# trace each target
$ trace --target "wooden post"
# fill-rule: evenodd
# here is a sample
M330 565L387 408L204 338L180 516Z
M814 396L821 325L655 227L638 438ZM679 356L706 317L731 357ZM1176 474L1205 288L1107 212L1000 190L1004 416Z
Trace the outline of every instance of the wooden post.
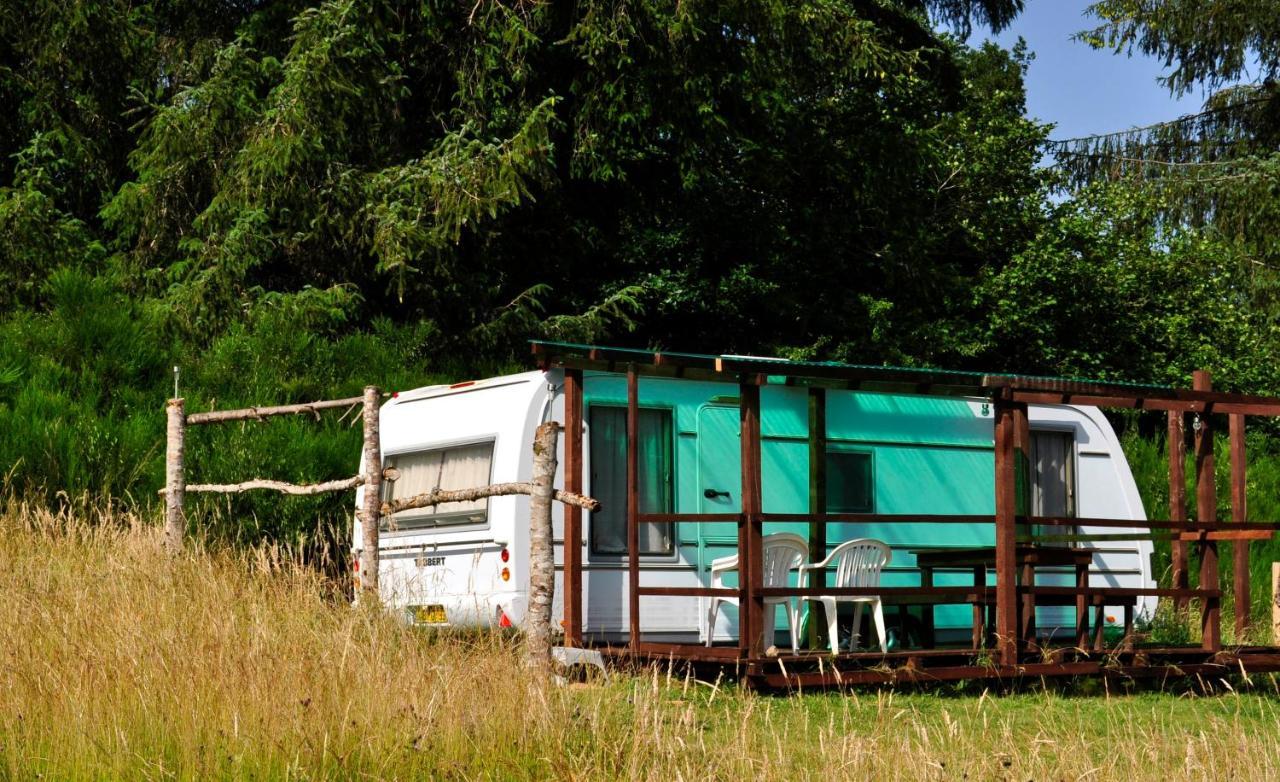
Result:
M1199 418L1195 433L1195 442L1197 502L1197 521L1211 523L1216 521L1217 512L1214 467L1214 447L1211 419L1212 405L1206 405L1206 409ZM1220 627L1220 598L1207 597L1203 599L1202 618L1202 647L1209 651L1217 651L1221 648ZM1206 537L1199 541L1200 557L1200 589L1219 589L1217 542ZM1193 389L1199 391L1212 391L1211 379L1208 371L1198 370L1193 373Z
M1273 643L1280 643L1280 562L1272 562L1272 619Z
M1181 411L1170 410L1168 414L1169 493L1169 520L1179 522L1187 522L1186 504L1185 451L1185 414ZM1189 585L1187 544L1176 536L1172 542L1172 563L1171 586L1176 589L1186 589ZM1181 612L1187 609L1189 601L1184 597L1178 597L1175 603L1177 610Z
M1229 421L1232 521L1244 523L1247 519L1245 421L1243 414L1230 414ZM1233 582L1235 605L1235 632L1237 644L1243 644L1250 621L1249 540L1236 540L1233 544Z
M743 520L739 535L740 620L740 645L744 656L750 659L763 657L765 628L763 600L758 591L763 588L762 525L760 515L762 511L760 400L759 378L752 378L740 382L741 501Z
M552 523L553 483L557 464L556 453L558 424L552 420L540 425L536 432L533 447L532 489L530 504L529 606L525 628L526 640L526 663L530 668L548 670L550 665L552 612L555 573Z
M636 366L628 365L627 375L626 456L627 506L626 511L627 525L629 630L630 649L633 654L639 651L640 636L639 599L639 576L638 493L638 445L639 433L638 376Z
M581 646L583 627L582 598L582 510L576 506L566 505L563 510L564 626L564 641L566 646ZM564 482L566 491L581 494L583 487L582 437L583 433L583 397L582 370L566 369L564 382L565 404L565 465Z
M826 431L826 390L819 387L809 388L809 513L814 514L825 514L827 510L826 500L827 490L826 457L827 440ZM809 562L820 562L826 557L826 524L818 521L811 521L809 525ZM812 615L813 609L822 604L810 601L810 618L807 635L808 645L811 649L822 649L825 623L814 621ZM813 576L815 580L810 586L825 586L825 575L820 573Z
M1018 605L1016 559L1016 529L1015 422L1013 406L1002 393L994 399L995 443L996 608L996 652L1001 665L1013 665L1017 663Z
M172 556L182 552L185 530L184 498L185 494L184 456L185 446L185 412L184 399L176 398L168 401L166 406L167 418L166 475L166 514L164 538L166 548Z
M1014 459L1015 517L1021 514L1030 515L1030 431L1027 405L1016 402L1011 408L1013 415L1014 447L1013 451ZM1032 650L1038 648L1036 621L1035 596L1029 593L1022 596L1019 602L1020 622L1020 638L1025 648ZM1028 587L1035 587L1035 565L1029 562L1022 567L1021 584ZM1015 526L1015 542L1017 531Z
M377 600L379 584L379 535L381 508L382 461L380 443L379 413L380 393L376 386L366 386L363 395L363 445L364 475L363 498L361 514L362 530L362 546L360 562L360 582L366 596Z

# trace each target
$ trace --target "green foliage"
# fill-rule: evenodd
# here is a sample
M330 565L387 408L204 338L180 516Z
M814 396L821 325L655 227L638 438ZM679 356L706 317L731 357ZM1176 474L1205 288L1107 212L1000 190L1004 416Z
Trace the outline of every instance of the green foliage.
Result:
M1280 72L1280 30L1275 20L1280 17L1280 3L1270 0L1176 0L1154 3L1137 0L1103 0L1093 4L1089 11L1104 24L1080 36L1096 48L1110 48L1129 53L1137 51L1163 59L1173 69L1161 80L1174 91L1182 94L1203 83L1216 87L1248 75L1263 80L1273 80Z
M1223 385L1246 389L1275 388L1280 380L1269 357L1280 333L1249 304L1248 282L1232 246L1217 240L1213 232L1165 224L1159 219L1161 202L1146 192L1115 186L1093 188L1057 206L1041 232L1004 268L986 278L980 292L983 308L991 312L986 338L1010 368L1080 376L1126 378L1186 385L1194 368L1210 369Z
M1140 52L1161 58L1170 69L1162 81L1176 95L1201 87L1209 93L1203 111L1154 125L1058 142L1052 146L1068 185L1077 188L1097 181L1111 181L1156 193L1161 203L1161 219L1167 223L1213 228L1221 241L1232 246L1255 311L1269 323L1275 322L1280 288L1280 216L1275 195L1280 179L1280 89L1275 78L1280 67L1280 26L1276 25L1278 3L1229 0L1171 0L1155 3L1132 0L1102 0L1089 8L1102 25L1076 36L1092 46L1126 54Z
M1045 201L1051 180L1037 165L1048 129L1024 117L1025 47L970 46L935 25L968 34L973 23L1002 29L1023 6L1018 0L606 1L577 3L167 2L58 4L40 0L0 17L0 94L13 109L0 125L0 454L11 486L34 492L94 492L149 503L160 480L161 407L179 365L181 391L193 410L354 394L367 382L394 388L509 369L530 336L863 361L971 366L1182 381L1192 367L1210 367L1224 387L1271 388L1276 309L1247 244L1220 223L1169 220L1181 196L1098 188L1055 206ZM219 481L258 475L308 482L352 473L358 435L335 418L193 432L192 479ZM221 501L222 532L234 537L295 534L317 517L341 525L349 511L343 498L284 500L254 496ZM1258 158L1255 200L1264 199L1270 161Z

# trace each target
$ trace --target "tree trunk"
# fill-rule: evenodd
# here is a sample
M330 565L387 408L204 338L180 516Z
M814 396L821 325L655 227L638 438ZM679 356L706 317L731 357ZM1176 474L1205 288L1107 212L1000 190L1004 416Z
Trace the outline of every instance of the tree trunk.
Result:
M165 546L171 555L176 555L182 551L185 531L184 499L185 493L184 459L185 437L185 416L184 399L176 398L167 402L166 495L166 515L164 536Z
M552 606L554 594L554 559L552 537L552 525L553 481L557 466L556 449L559 426L555 421L541 424L536 433L533 448L533 469L530 508L530 574L529 603L526 621L526 644L527 664L534 669L549 670L550 663Z
M379 420L380 391L376 386L368 386L364 389L363 402L363 436L364 480L361 516L362 528L362 547L360 561L360 584L366 596L376 599L378 595L379 563L379 529L381 510L381 495L382 473Z

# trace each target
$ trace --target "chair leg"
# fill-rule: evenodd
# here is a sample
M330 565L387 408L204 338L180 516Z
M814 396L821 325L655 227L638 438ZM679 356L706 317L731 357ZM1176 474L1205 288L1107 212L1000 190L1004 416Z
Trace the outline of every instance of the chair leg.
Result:
M855 608L854 612L850 651L857 651L860 645L861 635L860 636L861 620L865 602L857 600L854 604Z
M873 615L879 639L882 653L887 653L887 641L884 617L882 603L881 599L875 599L872 605Z
M785 606L788 617L788 623L790 631L791 649L793 653L798 652L798 641L799 621L798 610L795 606L794 602L789 598Z
M838 654L839 650L838 625L837 619L836 602L834 598L825 598L820 598L823 605L827 620L829 637L832 651L833 654Z
M705 645L710 648L713 644L714 631L718 612L719 600L713 596L710 601L710 607L708 613Z
M760 629L764 648L776 647L776 634L777 604L765 603L762 619L762 625Z

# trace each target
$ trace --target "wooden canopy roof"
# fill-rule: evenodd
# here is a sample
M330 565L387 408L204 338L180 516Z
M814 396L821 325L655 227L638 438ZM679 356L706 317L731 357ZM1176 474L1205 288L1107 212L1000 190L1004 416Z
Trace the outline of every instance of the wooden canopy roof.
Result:
M1280 398L1178 388L1159 384L1017 374L855 364L830 361L798 361L776 358L726 354L719 355L614 347L536 340L530 342L535 358L541 366L613 372L625 371L632 366L642 375L739 382L746 377L794 385L817 385L886 392L984 397L1039 404L1073 404L1107 407L1280 416Z

